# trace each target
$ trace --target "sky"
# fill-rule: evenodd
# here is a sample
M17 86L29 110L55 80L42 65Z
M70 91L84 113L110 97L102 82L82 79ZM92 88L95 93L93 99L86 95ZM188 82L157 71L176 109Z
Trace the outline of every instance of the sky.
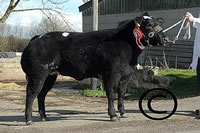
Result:
M78 7L83 4L83 1L81 0L70 0L64 5L59 5L60 8L62 8L64 15L68 21L72 24L76 31L82 31L82 15L79 11ZM13 13L11 14L6 22L7 24L14 25L18 25L26 27L30 27L32 25L36 23L39 23L42 18L42 14L43 15L41 11L29 11L27 12L23 12ZM17 7L17 9L26 8L30 8L41 7L41 0L21 0L21 1ZM8 3L4 3L5 6L3 7L7 7L6 4ZM50 5L47 4L48 8ZM2 7L0 7L1 8L4 10Z

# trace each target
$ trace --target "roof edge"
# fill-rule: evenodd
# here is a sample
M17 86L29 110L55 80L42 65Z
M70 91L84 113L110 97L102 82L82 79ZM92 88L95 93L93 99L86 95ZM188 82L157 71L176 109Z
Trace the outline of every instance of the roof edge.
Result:
M84 5L79 6L79 12L81 12L89 8L90 7L92 7L92 0L88 1L89 2L82 4ZM104 0L98 0L100 2Z

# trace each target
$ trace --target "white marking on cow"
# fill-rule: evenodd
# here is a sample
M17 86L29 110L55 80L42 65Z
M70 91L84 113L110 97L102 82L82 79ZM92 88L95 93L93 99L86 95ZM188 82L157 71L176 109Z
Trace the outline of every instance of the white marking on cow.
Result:
M44 35L40 35L39 38L40 38Z
M41 64L41 66L45 69L53 69L58 66L55 66L55 63L53 62L52 62L48 64Z
M144 19L153 19L151 17L147 16L143 16Z
M47 70L49 65L47 64L41 64L42 67Z
M62 34L63 37L67 37L69 34L70 33L64 32Z

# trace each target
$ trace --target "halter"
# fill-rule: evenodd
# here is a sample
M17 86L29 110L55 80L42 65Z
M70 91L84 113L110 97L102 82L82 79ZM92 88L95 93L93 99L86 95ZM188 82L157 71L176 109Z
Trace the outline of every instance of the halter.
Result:
M136 26L137 25L135 29L133 29L133 34L136 39L136 43L141 50L144 50L145 48L146 47L142 44L141 39L145 38L145 34L141 31L140 26L140 24L136 22ZM148 35L148 39L145 39L145 43L146 42L148 47L153 46L149 43L149 39L154 37L155 33L158 33L163 30L162 29L159 25L156 25L153 29L153 31L149 32ZM151 19L150 17L146 16L146 17L144 16L145 19Z
M156 25L153 29L153 31L149 33L148 32L148 37L151 38L156 34L154 33L157 33L163 30L162 29L159 25ZM153 19L149 16L143 16L144 19Z

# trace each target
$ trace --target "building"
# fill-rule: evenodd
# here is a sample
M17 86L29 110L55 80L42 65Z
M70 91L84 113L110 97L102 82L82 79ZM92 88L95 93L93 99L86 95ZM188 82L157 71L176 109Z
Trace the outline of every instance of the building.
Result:
M132 19L139 15L143 12L147 12L154 17L161 17L165 19L165 23L162 26L164 29L172 25L182 19L185 12L188 11L194 14L194 16L199 16L200 10L200 0L136 0L99 0L99 30L106 29L116 28L119 22L128 19ZM184 32L182 32L178 40L175 44L170 47L161 47L151 48L144 50L140 57L139 56L138 62L143 65L154 65L166 67L166 66L178 68L189 68L190 64L192 60L193 45L193 41L195 36L195 29L191 27L191 34L192 36L190 40L182 40ZM87 32L92 30L92 3L93 2L89 1L79 7L80 12L82 12L83 20L83 32ZM170 39L174 39L180 27L180 25L167 32Z

